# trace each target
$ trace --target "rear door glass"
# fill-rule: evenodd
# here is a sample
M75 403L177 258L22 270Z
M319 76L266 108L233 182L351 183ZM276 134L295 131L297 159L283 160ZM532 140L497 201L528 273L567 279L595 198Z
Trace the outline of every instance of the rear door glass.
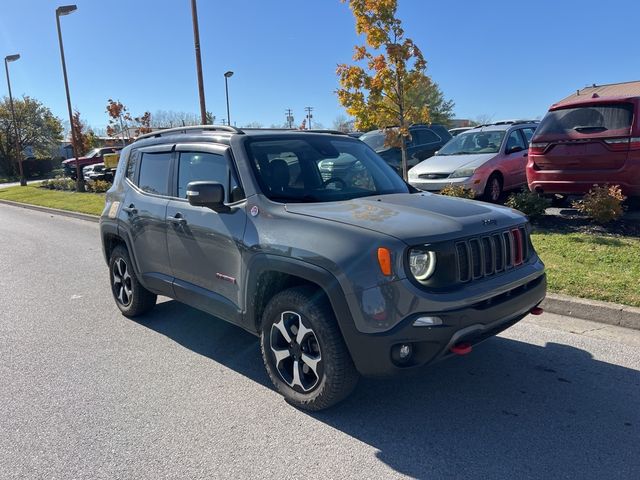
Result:
M629 134L634 112L633 104L629 103L611 104L586 105L580 107L560 109L548 112L536 131L536 138L543 135L574 134L594 135Z
M145 152L142 154L138 184L139 188L148 193L165 196L168 196L170 166L172 154L171 152L155 153Z

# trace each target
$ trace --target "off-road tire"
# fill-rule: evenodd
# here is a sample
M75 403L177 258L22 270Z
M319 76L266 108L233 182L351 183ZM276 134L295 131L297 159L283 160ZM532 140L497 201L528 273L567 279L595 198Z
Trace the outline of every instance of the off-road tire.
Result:
M127 250L124 246L118 245L113 250L110 257L109 264L110 286L115 301L122 314L128 317L134 317L145 314L156 305L157 295L149 291L140 284L134 271L130 257ZM125 282L128 287L123 292ZM124 264L126 271L122 270ZM122 282L118 284L117 278Z
M321 291L307 287L295 287L276 294L268 304L262 317L261 336L261 351L266 370L277 391L285 397L286 401L298 408L311 411L318 411L331 407L344 399L354 390L359 377L344 341L331 307ZM278 368L282 364L275 361L275 355L272 349L272 339L274 324L281 322L285 315L297 314L305 329L312 332L318 344L320 360L316 368L322 373L315 376L318 382L307 392L300 391L301 386L296 390L284 379ZM294 353L285 361L292 361ZM301 359L300 365L304 367Z

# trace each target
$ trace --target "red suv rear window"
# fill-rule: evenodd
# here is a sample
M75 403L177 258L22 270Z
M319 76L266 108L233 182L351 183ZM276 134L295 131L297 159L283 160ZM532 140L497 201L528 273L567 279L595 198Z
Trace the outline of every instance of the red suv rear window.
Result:
M616 134L629 134L634 112L634 106L630 103L616 103L614 104L601 104L567 108L549 111L536 130L536 136L579 133L584 134L603 134L607 135Z

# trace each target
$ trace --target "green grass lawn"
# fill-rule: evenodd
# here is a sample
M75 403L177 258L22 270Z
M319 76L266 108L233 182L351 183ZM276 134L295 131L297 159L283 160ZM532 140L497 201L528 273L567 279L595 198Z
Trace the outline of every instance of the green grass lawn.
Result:
M585 298L607 301L640 307L640 239L628 237L614 237L577 233L539 233L532 234L532 240L536 249L546 266L550 291Z
M104 207L105 201L105 195L94 193L81 193L62 191L50 190L31 185L23 187L19 186L4 188L0 187L0 199L4 199L29 204L54 208L96 215L100 215Z

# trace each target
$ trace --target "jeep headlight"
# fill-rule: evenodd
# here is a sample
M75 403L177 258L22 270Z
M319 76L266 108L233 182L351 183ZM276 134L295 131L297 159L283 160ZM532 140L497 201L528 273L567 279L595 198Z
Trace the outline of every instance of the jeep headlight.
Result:
M474 168L462 168L455 171L451 174L449 178L463 178L470 177L474 175L476 169Z
M435 252L420 248L412 248L409 253L409 264L411 272L415 279L421 282L425 281L432 276L435 270L436 262L436 257Z

